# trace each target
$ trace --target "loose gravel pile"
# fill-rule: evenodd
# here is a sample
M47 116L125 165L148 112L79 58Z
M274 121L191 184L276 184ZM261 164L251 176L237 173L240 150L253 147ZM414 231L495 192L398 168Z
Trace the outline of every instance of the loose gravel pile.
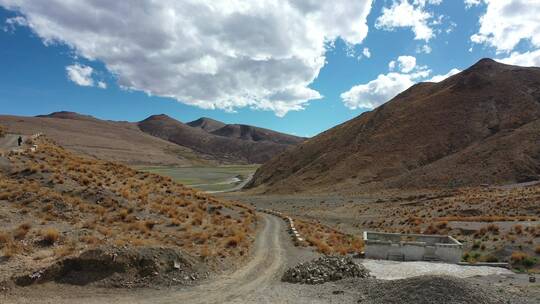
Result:
M518 303L509 300L501 294L492 290L486 290L485 286L478 286L468 281L462 279L446 276L422 276L420 277L410 278L401 280L389 281L373 286L367 290L367 294L363 298L359 299L358 303L380 304L430 304L435 303L458 304L489 304Z
M327 282L340 280L346 278L358 277L363 278L369 277L369 271L362 266L358 265L349 257L341 257L325 256L312 261L300 264L286 271L282 278L283 282L307 284L321 284Z

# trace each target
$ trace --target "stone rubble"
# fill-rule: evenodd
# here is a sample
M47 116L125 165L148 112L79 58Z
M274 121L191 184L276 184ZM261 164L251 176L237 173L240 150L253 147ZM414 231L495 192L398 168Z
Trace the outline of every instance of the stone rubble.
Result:
M297 265L297 266L288 269L282 277L283 282L307 284L322 284L326 282L341 280L341 279L353 277L365 278L369 277L369 271L362 266L357 264L349 257L325 256L315 260Z

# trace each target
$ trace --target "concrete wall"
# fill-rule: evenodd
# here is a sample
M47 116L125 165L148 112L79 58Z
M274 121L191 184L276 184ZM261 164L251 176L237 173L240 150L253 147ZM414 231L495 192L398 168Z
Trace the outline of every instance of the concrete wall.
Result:
M458 263L461 259L463 247L461 243L449 236L408 234L364 232L365 254L365 258L378 259L398 259L406 261L437 260L452 263Z

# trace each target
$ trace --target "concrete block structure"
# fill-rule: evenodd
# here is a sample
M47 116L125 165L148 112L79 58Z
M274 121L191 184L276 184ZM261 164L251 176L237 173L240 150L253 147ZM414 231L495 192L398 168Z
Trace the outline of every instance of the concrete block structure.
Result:
M369 259L379 259L405 261L440 261L450 263L456 263L460 262L463 252L463 245L451 236L435 235L409 234L370 232L366 231L363 236L365 247L365 257Z

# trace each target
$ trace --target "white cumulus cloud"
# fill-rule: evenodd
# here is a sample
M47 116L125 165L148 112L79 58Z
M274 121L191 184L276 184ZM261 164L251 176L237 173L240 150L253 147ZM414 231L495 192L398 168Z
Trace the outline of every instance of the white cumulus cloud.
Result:
M480 19L480 27L479 32L471 36L471 41L479 44L484 43L493 47L500 52L507 52L513 50L521 40L526 40L536 47L540 47L540 7L540 1L532 0L483 0L486 4L486 13Z
M84 86L93 87L95 86L102 89L107 89L107 84L103 81L95 81L93 75L94 77L95 72L93 68L89 66L76 63L66 67L66 71L68 79L80 86Z
M370 48L364 48L362 52L362 53L366 58L370 58L371 57L371 53L369 49Z
M403 0L399 1L394 1L390 7L383 8L382 15L377 18L375 25L375 27L379 29L390 30L401 27L410 27L415 35L415 40L421 40L428 41L434 37L434 33L429 24L430 19L433 17L431 13L427 12L425 8L426 1L416 1L411 4L408 0ZM429 1L426 3L434 4L438 4L437 1Z
M525 52L523 53L516 52L512 52L509 56L502 58L495 59L498 61L507 64L513 65L524 66L528 67L535 66L537 67L540 66L540 49L538 50Z
M373 109L383 104L391 99L420 80L424 79L430 75L431 71L425 67L416 65L416 58L412 56L399 56L397 61L393 60L389 63L389 69L393 70L397 63L401 72L390 72L386 74L380 74L377 78L366 83L354 86L349 90L340 95L346 107L353 109L362 108Z
M107 84L106 83L102 81L98 81L97 83L97 87L102 89L106 89L107 88Z
M480 4L482 0L464 0L465 6L468 9L474 6L476 6L480 5Z
M459 73L462 71L456 68L452 68L448 73L441 75L436 75L431 78L428 80L425 81L430 82L439 82L444 80L449 77Z
M408 55L404 56L399 56L397 59L397 63L398 61L400 71L404 73L408 73L412 71L416 66L416 58L412 56L406 56Z
M340 95L346 107L351 109L364 108L372 109L381 105L392 98L400 92L408 88L414 84L410 75L392 72L385 74L381 74L375 79L367 83L354 86L348 91L343 93Z
M94 86L94 81L92 77L93 71L93 67L77 64L66 66L66 70L68 78L75 83L80 86Z
M371 9L372 0L345 0L327 1L305 0L235 0L227 1L205 0L164 0L102 1L92 0L66 1L0 0L0 5L18 12L27 19L29 27L47 43L64 43L73 48L78 55L90 60L101 60L108 70L117 77L120 86L154 95L173 98L181 102L203 108L232 110L243 107L274 111L280 117L289 111L303 109L308 102L323 97L309 86L325 64L326 46L340 37L349 45L361 44L368 31L366 19Z

